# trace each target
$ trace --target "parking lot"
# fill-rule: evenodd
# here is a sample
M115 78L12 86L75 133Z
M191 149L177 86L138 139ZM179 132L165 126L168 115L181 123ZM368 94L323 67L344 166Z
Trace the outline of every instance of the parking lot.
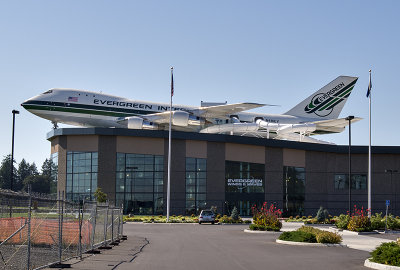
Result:
M340 247L302 247L277 244L275 241L280 233L260 234L251 234L242 232L249 225L167 224L125 224L124 233L128 235L128 241L122 245L129 243L129 238L136 239L141 238L146 240L146 244L140 253L136 253L132 261L119 263L116 269L228 269L325 269L365 269L363 265L365 259L369 256L369 252ZM116 250L123 247L115 247Z

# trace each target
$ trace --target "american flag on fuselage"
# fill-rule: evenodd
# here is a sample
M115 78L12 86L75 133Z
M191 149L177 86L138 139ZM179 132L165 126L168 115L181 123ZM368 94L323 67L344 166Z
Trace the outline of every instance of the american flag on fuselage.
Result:
M78 97L68 97L68 101L74 102L78 102Z

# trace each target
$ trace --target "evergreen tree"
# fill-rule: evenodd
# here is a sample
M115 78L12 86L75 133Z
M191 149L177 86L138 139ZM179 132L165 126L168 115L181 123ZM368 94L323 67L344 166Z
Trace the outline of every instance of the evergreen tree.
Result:
M57 172L58 168L57 167L52 160L53 159L47 159L46 157L45 162L44 160L41 170L42 168L42 175L46 175L52 178L52 180L57 180L54 178L56 178L55 176Z
M33 192L42 193L49 193L50 191L50 184L51 180L49 176L36 174L37 175L32 175L25 178L23 183L24 185L24 190L28 191L28 185L30 184Z
M11 179L11 154L10 154L6 156L5 156L1 163L0 168L0 188L6 189L10 189ZM14 171L14 181L15 181L17 174L16 168L15 167L13 163L13 165L12 167ZM12 162L15 163L15 159L14 162Z
M48 176L50 179L50 193L56 193L57 191L57 180L58 166L53 162L51 158L44 160L42 167L42 175Z
M38 175L38 172L35 163L30 164L23 159L22 160L19 164L17 172L17 177L15 177L14 186L14 190L20 190L23 188L23 184L25 179L30 176Z
M239 220L239 213L236 206L235 206L232 211L231 216L231 218L235 221Z

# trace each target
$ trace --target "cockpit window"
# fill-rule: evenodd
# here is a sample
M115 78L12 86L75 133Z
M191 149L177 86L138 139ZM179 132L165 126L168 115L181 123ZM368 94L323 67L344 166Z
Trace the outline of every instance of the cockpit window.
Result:
M49 94L53 92L52 90L49 90L43 93L44 94Z

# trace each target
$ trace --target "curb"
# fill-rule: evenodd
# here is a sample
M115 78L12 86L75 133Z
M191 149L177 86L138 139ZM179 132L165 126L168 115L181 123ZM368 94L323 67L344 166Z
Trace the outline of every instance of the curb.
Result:
M261 231L246 229L244 229L244 232L247 233L265 234L272 234L283 233L280 231Z
M400 268L400 267L396 266L385 265L383 264L372 262L368 259L371 259L369 258L365 260L364 265L366 267L374 269L387 270L399 270Z
M277 239L276 242L276 243L289 245L302 246L320 247L349 247L345 244L333 244L315 243L298 242L290 241L286 241Z
M375 231L367 232L356 232L348 230L344 230L341 232L351 233L349 234L358 235L369 235L378 234L380 233Z

